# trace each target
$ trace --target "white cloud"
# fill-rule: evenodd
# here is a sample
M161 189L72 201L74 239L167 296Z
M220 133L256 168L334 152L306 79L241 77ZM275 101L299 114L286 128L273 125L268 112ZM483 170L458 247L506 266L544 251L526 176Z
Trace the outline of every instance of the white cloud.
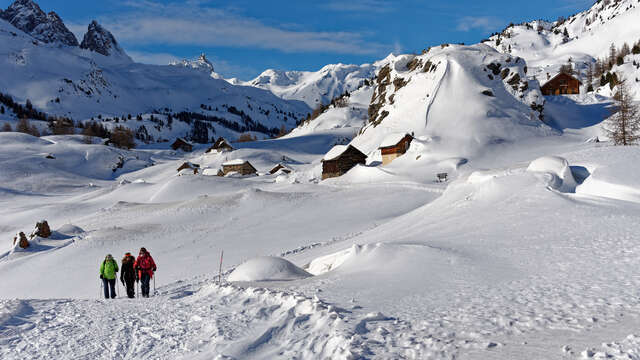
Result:
M103 25L113 33L120 42L137 45L182 45L207 47L218 46L275 50L291 53L314 52L354 54L380 54L392 46L367 41L362 34L354 32L326 32L294 30L267 25L256 19L240 16L226 10L201 6L202 1L191 1L186 4L162 4L150 1L126 2L131 11L104 20ZM74 31L81 31L74 27Z
M172 54L166 53L159 53L136 51L127 51L127 54L136 62L147 64L160 65L167 65L173 61L181 60L181 58Z
M479 29L485 31L497 31L502 23L501 20L494 17L486 16L480 16L476 17L472 16L466 16L459 19L458 24L456 28L458 31L462 31L466 32L475 29Z
M237 77L243 77L243 75L256 73L258 71L255 68L238 64L224 60L216 56L213 56L206 54L208 60L212 62L215 72L216 72L226 78ZM131 50L126 53L136 62L155 65L168 65L170 62L183 60L185 58L173 54L160 52L151 52ZM189 59L194 60L201 54L195 54Z

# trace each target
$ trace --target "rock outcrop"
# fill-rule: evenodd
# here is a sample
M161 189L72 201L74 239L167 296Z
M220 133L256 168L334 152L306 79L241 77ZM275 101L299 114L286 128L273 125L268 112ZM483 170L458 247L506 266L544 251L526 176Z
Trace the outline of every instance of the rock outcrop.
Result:
M24 232L20 232L14 237L13 241L13 245L15 245L18 240L19 242L19 244L18 244L20 248L25 249L29 247L30 245L29 240L28 242L26 235L25 236Z
M42 220L36 224L35 230L31 236L32 238L36 236L43 238L49 238L52 234L48 223L46 220Z
M0 13L0 18L4 19L17 28L45 43L56 43L69 46L78 46L78 42L75 36L66 26L58 14L52 11L47 14L32 0L17 0L5 10Z
M113 34L100 25L97 21L93 20L89 25L87 31L84 36L80 48L96 52L105 56L119 56L128 57L123 49L120 47Z

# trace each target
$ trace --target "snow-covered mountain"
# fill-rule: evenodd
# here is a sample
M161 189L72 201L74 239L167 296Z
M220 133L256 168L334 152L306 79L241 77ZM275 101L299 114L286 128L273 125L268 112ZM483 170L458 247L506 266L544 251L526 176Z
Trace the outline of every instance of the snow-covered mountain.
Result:
M354 145L367 153L375 152L384 138L391 133L410 133L429 140L434 148L449 149L461 156L468 156L486 145L514 141L531 136L548 134L553 131L542 122L542 112L545 100L540 91L538 82L527 77L526 62L522 58L502 54L485 45L462 46L458 45L445 45L433 48L421 55L400 55L379 70L371 103L368 110L368 123L354 141Z
M78 42L75 36L65 25L62 20L56 13L52 11L47 14L32 0L17 0L5 10L0 13L0 18L5 20L17 28L39 40L45 43L53 43L71 46L78 46Z
M101 26L97 21L93 20L89 25L87 30L80 45L80 49L85 49L96 52L105 56L121 57L130 61L132 61L125 52L119 45L112 33Z
M173 61L168 64L174 66L189 68L202 72L209 75L213 78L218 79L224 79L220 74L216 73L213 64L207 59L206 54L202 53L199 57L193 60L185 59L178 61ZM240 85L240 83L233 83L232 81L228 81L234 85Z
M552 22L539 20L516 25L511 25L501 32L484 41L484 43L495 48L499 51L521 57L527 61L531 75L535 75L542 83L559 72L562 65L571 64L573 69L582 80L585 91L588 87L585 81L588 66L595 63L596 59L605 59L608 63L612 44L619 51L626 45L630 48L640 41L640 3L635 0L624 0L608 1L598 1L589 9L566 18L562 18ZM631 81L637 91L640 87L636 80L640 75L637 67L619 67L615 64L613 70ZM634 56L627 54L624 63L632 63L638 60ZM599 84L595 83L596 92L608 96L612 95L610 91L598 91Z
M275 94L285 99L291 99L303 101L313 109L322 104L326 105L333 99L341 95L347 91L352 92L360 87L375 76L375 71L380 67L382 62L371 64L356 65L336 64L327 65L315 72L303 71L283 71L270 69L265 71L253 80L245 83L247 85L269 90Z
M130 115L154 113L168 115L198 113L198 119L206 123L211 136L222 130L228 135L246 131L255 131L269 137L278 132L280 128L290 129L296 126L297 119L304 118L311 109L304 102L284 100L265 90L247 86L235 86L221 79L212 78L213 65L204 58L184 66L161 66L133 63L109 31L94 21L89 26L80 46L60 46L62 42L44 43L36 40L33 35L24 32L4 20L0 20L0 57L7 60L0 63L0 92L11 97L15 101L24 105L28 102L37 110L49 115L63 116L78 120L120 118L135 131L141 126L159 127L156 138L167 138L186 135L182 129L178 135L172 132L171 122L161 116L155 116L156 123L126 123ZM19 0L3 13L3 18L11 15L10 19L29 19L26 8L41 10L31 1ZM188 122L193 115L177 117ZM197 68L206 71L193 71L194 64Z

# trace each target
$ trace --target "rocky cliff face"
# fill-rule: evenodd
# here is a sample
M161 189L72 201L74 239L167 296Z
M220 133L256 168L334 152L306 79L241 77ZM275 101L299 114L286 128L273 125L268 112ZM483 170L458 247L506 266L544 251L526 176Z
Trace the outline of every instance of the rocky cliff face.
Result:
M118 44L112 33L107 30L94 20L89 25L87 31L84 36L80 48L96 52L105 56L119 56L128 57L123 49Z
M57 43L69 46L78 46L78 42L74 34L70 32L63 22L61 18L53 11L47 14L35 3L31 0L17 0L4 11L0 13L0 18L4 19L17 28L31 35L38 40L47 43Z

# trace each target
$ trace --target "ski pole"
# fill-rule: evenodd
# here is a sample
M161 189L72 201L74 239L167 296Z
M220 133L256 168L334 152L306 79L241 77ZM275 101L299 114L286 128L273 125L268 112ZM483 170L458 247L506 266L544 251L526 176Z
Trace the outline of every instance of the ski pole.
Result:
M154 285L154 297L156 294L156 290L155 277L155 273L153 277Z
M103 287L104 285L102 280L100 280L99 289L99 295L98 299L101 299L103 295Z

